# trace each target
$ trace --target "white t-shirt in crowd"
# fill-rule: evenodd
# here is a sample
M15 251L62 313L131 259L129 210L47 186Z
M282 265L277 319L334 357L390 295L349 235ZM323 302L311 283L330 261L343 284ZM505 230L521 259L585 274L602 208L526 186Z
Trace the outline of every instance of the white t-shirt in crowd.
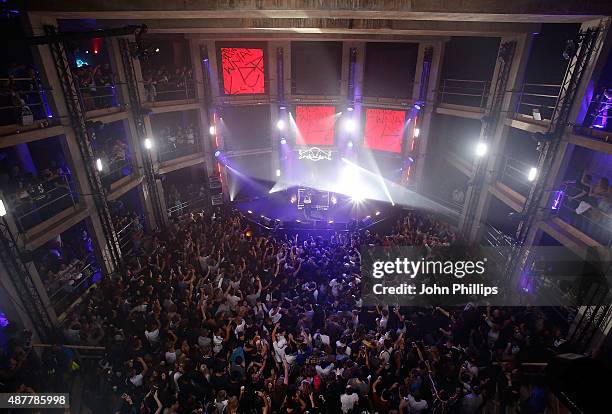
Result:
M342 394L340 398L341 402L341 409L343 413L347 413L351 410L352 410L359 400L358 392L354 392L350 395L346 394Z

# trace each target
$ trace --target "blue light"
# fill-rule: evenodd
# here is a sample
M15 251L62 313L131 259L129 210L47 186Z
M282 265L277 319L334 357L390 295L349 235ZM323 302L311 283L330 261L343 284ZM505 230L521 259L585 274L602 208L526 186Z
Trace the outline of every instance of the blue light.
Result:
M76 59L76 64L78 69L79 68L83 66L87 66L89 65L88 62L80 59Z
M217 159L221 154L221 151L217 150L218 151L215 151L214 155Z
M284 138L283 137L280 141L281 144L284 145L287 143L286 139Z

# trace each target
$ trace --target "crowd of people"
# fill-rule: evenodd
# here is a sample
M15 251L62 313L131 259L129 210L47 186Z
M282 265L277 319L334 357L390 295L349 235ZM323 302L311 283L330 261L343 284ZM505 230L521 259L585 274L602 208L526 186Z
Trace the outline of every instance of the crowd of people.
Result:
M194 146L198 139L199 133L197 127L193 124L189 124L185 127L179 126L178 125L168 126L161 128L159 135L161 147L160 154L167 154L172 153L183 148L190 153L194 153Z
M88 232L83 225L68 234L56 238L37 249L35 253L35 264L40 278L47 292L49 298L57 314L61 314L74 300L95 282L92 278L99 269L98 268L93 250L93 244Z
M72 71L80 91L86 111L105 108L116 105L115 85L113 72L109 63L105 63L94 66L86 65L85 64L79 67L74 67Z
M428 215L409 211L391 232L378 233L364 229L315 237L304 234L254 234L240 212L218 208L209 212L194 213L172 221L166 230L152 234L142 243L142 252L129 258L125 270L103 279L81 309L69 316L66 333L71 342L105 347L107 354L93 380L87 383L84 401L94 413L412 413L478 413L495 402L503 407L520 406L523 412L543 413L547 403L547 389L521 373L519 364L544 347L554 347L560 333L536 308L479 308L472 306L457 308L361 307L359 245L391 245L432 246L458 243L459 238L449 226ZM37 370L35 364L26 365L21 348L15 348L9 367L0 371L0 382L11 385L13 390L37 389L36 377L24 375L20 365ZM57 346L44 352L41 368L60 384L74 372L74 357Z
M159 100L171 100L190 99L195 97L195 88L193 70L187 66L177 67L173 70L163 65L157 68L143 68L143 78L147 102L155 102Z
M70 174L66 166L59 166L55 164L41 170L38 175L24 171L17 165L13 165L8 173L0 174L0 187L4 199L15 213L19 230L24 231L75 204L75 199L70 186Z
M41 94L43 90L37 71L33 66L21 63L12 62L0 77L2 80L0 83L0 107L4 108L0 113L0 125L16 124L25 125L30 125L36 120L42 120L43 126L47 126L47 121L44 112L43 102Z

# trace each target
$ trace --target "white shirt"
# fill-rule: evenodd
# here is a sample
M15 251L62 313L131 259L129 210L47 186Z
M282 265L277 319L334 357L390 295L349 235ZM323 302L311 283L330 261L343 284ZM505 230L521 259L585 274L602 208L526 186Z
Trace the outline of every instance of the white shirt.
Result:
M341 409L343 413L347 413L354 408L355 404L359 401L359 397L357 392L352 392L354 393L350 395L346 394L342 394L340 398L341 402Z
M427 409L428 408L428 404L426 400L421 399L421 400L417 402L412 395L408 395L407 399L409 404L410 410L411 413L415 413L417 414Z

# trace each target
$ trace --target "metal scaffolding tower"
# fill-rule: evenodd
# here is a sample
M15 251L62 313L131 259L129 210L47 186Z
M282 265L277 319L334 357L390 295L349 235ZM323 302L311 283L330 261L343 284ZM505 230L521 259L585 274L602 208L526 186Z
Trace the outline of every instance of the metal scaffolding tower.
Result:
M106 193L99 174L95 167L95 158L92 146L92 138L86 124L86 111L76 83L71 72L68 49L64 40L54 26L45 26L45 31L52 41L49 44L64 96L71 122L83 161L95 205L100 219L102 229L107 245L109 258L114 268L118 269L122 267L122 257L118 237L115 230L106 197Z

